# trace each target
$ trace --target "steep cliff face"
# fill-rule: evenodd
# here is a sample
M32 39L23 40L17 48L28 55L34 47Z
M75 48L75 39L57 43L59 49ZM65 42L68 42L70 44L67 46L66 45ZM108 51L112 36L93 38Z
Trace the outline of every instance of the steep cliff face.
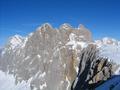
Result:
M87 47L87 44L92 41L91 33L84 27L82 26L77 29L74 28L68 24L62 24L58 30L54 29L50 24L43 24L41 27L37 28L37 30L26 37L16 36L12 37L9 41L2 53L2 57L0 60L0 67L4 72L8 72L11 74L13 74L16 79L16 84L23 81L30 82L30 84L31 90L37 89L38 90L70 90L71 85L76 76L78 71L79 57L80 53L83 48Z
M81 56L80 59L79 67L79 71L75 80L71 88L73 90L91 90L95 89L95 88L106 80L111 77L112 73L112 65L109 61L108 63L108 59L106 58L99 57L98 52L95 45L89 45L87 48L83 49L80 56Z
M92 90L103 83L104 81L108 80L111 76L112 75L120 72L120 67L119 69L120 64L118 63L119 61L120 42L117 41L113 39L104 38L103 40L98 40L94 42L93 43L91 32L86 28L82 25L81 24L78 28L74 28L70 25L66 23L62 25L57 29L54 29L50 24L46 23L38 27L36 31L29 34L28 36L24 37L17 35L14 36L10 38L8 42L2 50L0 50L0 70L4 71L0 73L6 72L8 78L9 74L13 75L12 78L15 78L15 82L16 86L20 86L21 82L22 83L21 87L23 87L28 90L82 90ZM115 55L112 54L114 53L109 54L110 50L114 51ZM114 56L114 61L110 56ZM27 85L27 88L23 86ZM117 58L116 60L115 58L116 56ZM106 58L109 57L110 59Z

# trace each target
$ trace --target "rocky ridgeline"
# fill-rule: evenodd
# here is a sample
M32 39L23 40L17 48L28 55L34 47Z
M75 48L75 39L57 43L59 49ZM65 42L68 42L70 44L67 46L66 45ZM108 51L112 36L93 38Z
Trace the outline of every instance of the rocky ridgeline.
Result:
M78 28L74 28L68 24L65 24L61 25L59 29L55 29L49 24L43 24L41 27L37 28L37 30L26 37L24 38L18 35L14 35L16 36L10 38L10 39L6 45L3 52L2 53L2 57L0 60L0 67L4 72L8 72L11 74L13 74L16 79L16 84L23 81L30 82L30 84L31 90L37 89L40 90L70 90L71 84L75 78L77 74L77 66L79 63L79 55L81 51L87 44L88 43L92 41L91 33L83 26L82 25Z
M59 27L61 28L55 29L48 23L44 24L40 27L34 32L30 34L26 37L22 37L18 35L14 35L16 36L10 38L10 39L4 48L1 53L0 62L0 69L5 72L8 72L9 74L13 74L16 80L16 84L20 83L23 81L25 81L30 84L31 90L70 90L72 85L72 89L79 90L77 87L81 88L80 90L84 89L92 88L94 84L96 86L103 81L108 79L111 75L112 74L111 69L111 65L107 60L106 58L98 57L97 52L96 46L92 41L92 37L91 32L82 25L81 25L77 28L73 28L72 26L68 24L64 24Z
M88 47L82 50L81 55L79 66L79 71L75 80L71 88L71 90L93 90L98 86L111 77L112 73L112 65L110 62L109 63L107 58L99 57L98 53L98 49L97 51L96 46L92 45L89 45Z

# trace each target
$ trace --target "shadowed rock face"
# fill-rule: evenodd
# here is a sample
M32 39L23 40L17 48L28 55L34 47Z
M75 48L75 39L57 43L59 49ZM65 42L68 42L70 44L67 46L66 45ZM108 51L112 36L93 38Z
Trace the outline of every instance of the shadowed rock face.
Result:
M79 63L81 50L86 47L88 43L92 41L91 34L86 28L82 26L77 29L74 28L68 24L62 24L58 30L55 30L52 26L48 24L45 24L40 27L34 32L30 34L25 38L19 36L11 38L2 53L3 53L2 57L0 59L0 69L11 74L13 74L16 79L16 84L19 82L24 81L28 82L29 80L30 84L31 90L35 89L40 90L70 90L71 85L77 74L77 68Z
M91 90L95 89L95 88L106 80L111 77L112 73L112 64L108 62L108 59L106 58L99 57L97 52L98 52L96 48L96 47L97 46L91 45L86 48L82 50L80 60L79 67L79 71L77 77L74 82L71 88L71 90Z

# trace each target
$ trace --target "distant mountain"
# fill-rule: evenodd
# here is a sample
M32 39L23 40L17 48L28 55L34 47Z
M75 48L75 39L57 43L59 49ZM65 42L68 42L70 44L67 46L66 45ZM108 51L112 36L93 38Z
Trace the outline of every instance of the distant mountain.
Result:
M117 40L112 38L104 37L106 38L104 38L101 40L96 40L95 43L100 47L104 45L105 47L105 45L109 45L120 46L120 41Z
M61 25L58 29L53 28L49 23L45 23L39 27L33 32L29 34L25 37L19 36L21 35L16 35L12 37L10 37L8 41L4 47L1 52L0 63L0 70L3 72L7 73L7 75L12 75L15 79L15 84L18 86L24 82L26 82L27 87L30 87L31 90L70 90L72 86L74 81L76 81L77 77L83 76L84 77L83 82L87 85L93 84L96 83L96 84L101 81L104 81L111 77L114 72L112 74L112 71L114 71L118 72L119 65L116 61L115 63L111 62L112 58L108 61L108 59L102 57L106 57L110 56L106 54L105 53L110 50L104 48L107 47L111 44L114 48L115 47L119 46L120 44L119 42L113 39L108 39L98 40L94 42L92 38L92 35L90 31L82 25L78 25L80 26L78 28L74 28L70 25L66 23ZM92 56L99 57L100 57L100 61L98 58L92 58ZM110 67L110 65L114 66L114 70ZM76 84L75 83L73 88L74 90L75 85L79 85L80 83ZM86 80L89 80L89 83L86 83ZM94 53L92 52L97 52L98 53ZM119 54L119 50L117 53ZM96 47L94 48L91 47Z
M115 68L113 70L115 74L119 73L120 69L119 66L120 68L120 60L119 62L120 58L120 41L110 38L106 38L108 37L104 38L101 40L96 40L95 42L97 45L100 51L100 54L101 56L109 58L111 61L112 62L116 65L112 66Z

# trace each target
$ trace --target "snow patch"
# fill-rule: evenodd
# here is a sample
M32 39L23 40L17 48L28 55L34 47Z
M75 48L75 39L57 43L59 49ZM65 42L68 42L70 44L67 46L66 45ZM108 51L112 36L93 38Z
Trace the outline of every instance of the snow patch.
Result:
M64 64L63 67L66 68L66 64Z
M46 72L44 72L38 76L40 77L38 78L43 78L46 74Z
M28 40L27 36L24 40L23 45L22 43L22 48L24 48Z
M9 42L11 49L15 49L17 47L21 46L23 41L23 37L20 36L20 35L16 35L12 37L11 38Z
M47 87L46 81L44 84L40 85L40 90L43 90L43 88Z
M77 73L78 73L79 69L78 66L76 66L74 67Z
M23 60L26 60L30 58L30 56L28 56Z
M31 37L33 34L34 33L30 33L29 36Z
M54 60L50 60L50 63L54 62L52 61Z
M66 75L66 80L68 84L67 86L67 90L69 90L70 85L70 81L69 81L67 76Z
M1 56L5 56L4 55L6 52L6 50L2 50Z
M42 57L38 54L37 57L40 58Z
M86 48L88 45L86 42L80 41L79 42L75 40L76 36L75 34L71 33L69 37L70 41L65 45L72 46L72 49L76 49L78 47L76 46L81 46L81 48Z

